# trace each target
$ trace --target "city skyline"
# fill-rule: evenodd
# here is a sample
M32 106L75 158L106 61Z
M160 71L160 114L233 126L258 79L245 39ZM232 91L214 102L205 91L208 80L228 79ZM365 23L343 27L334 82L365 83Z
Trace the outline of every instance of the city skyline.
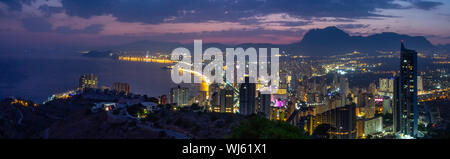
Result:
M448 139L450 135L450 31L450 2L442 0L252 0L71 0L0 0L0 85L0 138L15 139L127 139L131 138L150 139L200 139ZM197 145L188 144L181 153L197 152ZM202 150L210 152L210 156L216 155L214 146L204 146Z

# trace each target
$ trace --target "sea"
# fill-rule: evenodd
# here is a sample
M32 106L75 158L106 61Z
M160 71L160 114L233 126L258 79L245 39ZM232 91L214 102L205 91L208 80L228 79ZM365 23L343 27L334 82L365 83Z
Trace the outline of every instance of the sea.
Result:
M11 97L20 97L40 103L48 99L51 95L75 89L78 85L80 76L91 73L97 75L99 79L98 84L99 88L102 86L110 86L115 82L129 83L132 94L138 94L147 95L151 97L157 97L163 94L168 94L170 88L178 86L173 83L170 76L170 70L162 68L168 64L132 62L115 60L111 58L100 58L86 57L79 53L50 53L40 54L22 53L18 54L10 53L8 54L0 54L0 99Z

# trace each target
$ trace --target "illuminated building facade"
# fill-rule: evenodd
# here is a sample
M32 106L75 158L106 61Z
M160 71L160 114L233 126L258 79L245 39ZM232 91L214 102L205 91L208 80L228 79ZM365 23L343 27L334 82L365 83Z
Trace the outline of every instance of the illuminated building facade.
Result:
M224 113L233 113L234 105L234 91L230 89L221 89L212 93L211 98L211 102L210 102L212 109L213 112Z
M179 87L172 88L169 93L170 97L170 104L176 104L178 106L188 106L189 104L188 100L189 96L189 89L187 88L182 87L178 86Z
M413 50L409 50L404 47L403 40L401 44L400 70L400 74L395 78L394 103L394 111L393 115L394 123L394 132L403 135L408 135L412 137L416 137L418 132L417 133L418 125L417 126L418 119L417 96L417 53Z
M364 112L366 118L372 118L374 117L376 113L374 112L376 111L375 106L375 99L376 99L372 94L368 93L360 93L357 99L357 107L358 107L360 111Z
M355 139L357 134L356 124L357 120L356 115L356 104L345 105L345 106L330 110L310 117L310 120L308 125L310 134L312 134L316 127L322 124L329 124L332 128L329 133L331 138L344 139Z
M234 99L234 91L230 89L224 89L220 90L220 112L225 113L233 113Z
M163 105L167 104L167 96L165 95L161 95L159 98L159 104L163 104Z
M417 76L417 89L419 92L424 91L423 83L423 79L422 76Z
M365 138L370 135L375 135L373 134L379 133L383 131L383 119L380 115L379 117L377 117L369 119L358 119L356 124L357 138Z
M271 112L270 116L270 120L278 120L285 121L287 120L287 116L286 109L281 107L271 107L270 110L271 108L270 114Z
M392 99L388 97L385 97L383 100L383 114L392 114L392 108L393 102L392 104Z
M393 97L394 87L394 79L392 78L380 78L379 81L379 88L378 95L385 96Z
M98 77L93 74L84 74L86 75L82 75L79 80L79 86L78 88L83 90L86 89L90 88L95 89L99 88L98 87Z
M220 112L220 96L219 92L214 92L212 93L211 94L210 103L211 107L211 111L216 112Z

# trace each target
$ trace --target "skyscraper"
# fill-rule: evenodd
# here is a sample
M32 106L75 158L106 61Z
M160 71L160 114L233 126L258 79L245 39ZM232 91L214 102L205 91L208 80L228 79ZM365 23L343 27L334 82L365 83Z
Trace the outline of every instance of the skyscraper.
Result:
M86 75L82 75L79 80L79 87L77 88L82 89L91 88L95 89L98 88L98 77L93 74L84 74Z
M259 102L258 106L259 110L258 111L260 115L268 119L270 119L270 115L271 107L270 109L271 99L271 95L269 94L263 94L259 93L258 98L259 98L258 102Z
M380 78L379 81L379 88L378 95L387 96L392 97L393 96L394 84L394 80L392 77L391 79L387 78Z
M220 112L225 113L233 113L234 99L234 91L230 89L224 89L220 90Z
M419 92L424 90L423 87L423 80L422 76L417 76L417 89Z
M403 40L401 44L400 71L399 75L395 78L394 99L394 111L393 115L394 121L394 132L395 132L401 135L408 135L413 137L417 136L418 109L417 106L417 52L413 50L409 50L404 47Z
M189 90L188 88L177 86L179 87L172 88L169 93L170 97L170 103L172 104L176 104L178 106L188 106Z
M357 122L356 115L356 104L350 104L344 106L333 109L311 116L308 124L310 135L320 124L329 124L333 129L328 132L331 138L340 139L355 139L357 135L356 127Z
M240 114L244 115L248 115L255 114L256 112L255 106L256 100L255 101L256 89L256 84L254 83L250 83L249 81L249 77L245 77L245 83L243 83L240 85L239 94L239 110Z
M211 96L210 104L213 112L228 113L233 113L234 99L234 91L231 89L226 87L221 89L220 89L217 91L212 93Z
M339 87L338 75L337 72L334 72L333 75L333 79L332 88L335 89Z
M342 97L345 98L348 96L349 84L348 79L343 77L341 77L340 82L340 92Z

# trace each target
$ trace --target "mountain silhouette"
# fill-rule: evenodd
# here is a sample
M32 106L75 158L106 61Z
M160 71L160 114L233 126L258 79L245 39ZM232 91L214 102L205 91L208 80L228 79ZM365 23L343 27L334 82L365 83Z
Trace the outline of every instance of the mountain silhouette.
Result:
M422 53L431 53L436 50L441 50L449 48L448 46L435 46L428 41L424 36L412 36L390 32L386 32L365 36L352 36L340 29L334 26L330 26L322 29L312 29L307 32L301 41L290 44L249 43L245 43L236 45L230 45L218 43L207 43L203 40L203 50L212 47L220 48L225 54L225 49L230 47L234 48L241 47L245 49L249 47L260 48L280 48L281 53L285 52L294 55L319 56L327 56L340 55L354 51L358 51L364 54L373 55L377 55L379 51L398 51L400 46L399 44L401 40L404 40L407 47ZM188 49L193 53L193 42L188 44L184 44L173 42L160 42L144 40L112 47L104 48L105 50L140 51L148 51L152 54L156 52L161 52L170 54L173 49L180 47L184 47Z
M304 36L301 42L292 45L297 45L298 50L301 53L308 55L316 55L321 56L340 54L354 50L355 42L356 40L349 35L343 31L335 27L328 27L323 29L313 29L307 32ZM290 50L292 51L296 52L298 51ZM292 47L295 48L297 47Z
M336 27L332 26L333 27L327 27L323 29L313 29L307 32L304 37L300 42L291 44L295 46L291 48L290 52L311 56L328 56L342 54L354 51L357 51L371 55L375 55L379 51L395 51L399 49L399 41L404 40L408 48L414 49L420 52L428 52L435 47L423 36L412 36L399 34L391 32L385 32L378 34L374 34L366 37L360 36L352 36ZM293 49L298 49L298 51L292 50Z

